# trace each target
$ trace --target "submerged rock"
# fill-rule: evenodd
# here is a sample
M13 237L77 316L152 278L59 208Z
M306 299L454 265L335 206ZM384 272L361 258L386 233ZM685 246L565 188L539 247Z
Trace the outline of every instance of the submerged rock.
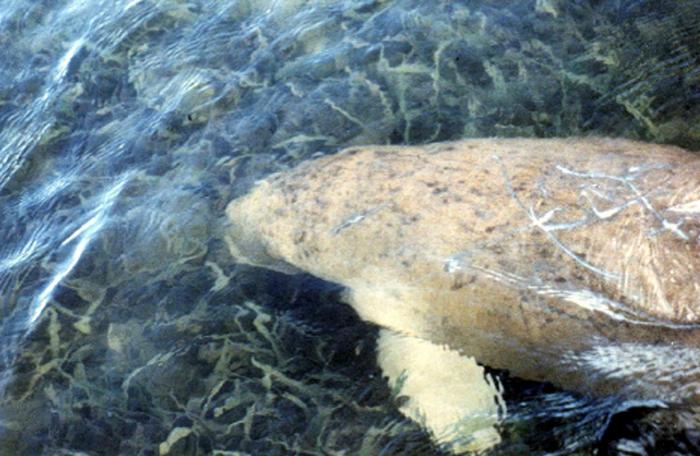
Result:
M490 367L505 369L522 378L548 381L564 388L589 394L696 404L700 399L700 281L700 158L679 148L624 140L594 139L478 139L416 147L374 146L351 148L270 177L228 205L230 251L238 261L289 273L304 271L347 287L346 299L364 319L386 328L379 342L379 361L393 385L409 389L403 412L424 422L439 440L455 444L454 449L482 448L496 443L492 428L504 411L497 382L482 372L470 357ZM446 419L437 403L473 408L456 393L464 382L478 385L478 411L469 408ZM409 356L420 346L421 356ZM467 444L460 441L466 428Z

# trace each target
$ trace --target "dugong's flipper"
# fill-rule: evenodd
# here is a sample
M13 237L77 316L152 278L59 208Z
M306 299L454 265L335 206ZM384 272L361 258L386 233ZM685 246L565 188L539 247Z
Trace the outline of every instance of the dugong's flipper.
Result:
M483 451L492 447L500 442L500 435L495 426L506 411L498 383L473 358L461 355L455 351L419 338L396 333L386 329L381 331L378 341L378 362L389 381L390 386L407 399L399 409L404 415L424 425L433 435L436 441L458 454L469 451Z

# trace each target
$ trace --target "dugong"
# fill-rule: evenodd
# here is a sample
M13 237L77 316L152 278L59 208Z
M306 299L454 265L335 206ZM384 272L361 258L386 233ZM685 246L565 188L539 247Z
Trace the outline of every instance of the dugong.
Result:
M412 146L366 146L349 148L268 177L227 206L227 243L237 261L288 273L305 272L346 287L345 299L362 318L383 328L378 344L379 363L393 385L400 385L410 401L401 410L424 423L439 441L455 443L455 434L466 421L467 440L453 448L484 448L499 440L493 426L506 411L500 396L500 385L478 365L507 370L520 378L544 381L585 394L689 404L700 404L700 157L680 148L619 139L597 138L541 139L504 139L490 138Z

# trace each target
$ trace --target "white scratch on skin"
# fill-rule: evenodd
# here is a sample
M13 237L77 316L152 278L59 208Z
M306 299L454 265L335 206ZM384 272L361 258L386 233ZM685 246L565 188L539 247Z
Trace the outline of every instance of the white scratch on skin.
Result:
M695 200L688 202L684 203L668 208L668 212L669 211L677 213L693 215L696 214L700 214L700 200Z
M364 211L358 214L352 216L344 221L339 225L332 230L332 235L337 235L341 232L355 224L365 219L365 218L378 212L382 209L388 205L386 203L369 210Z
M332 230L332 234L335 235L339 234L340 232L361 221L366 217L366 213L361 213L350 218L346 220Z
M585 173L572 170L560 165L556 165L556 169L567 175L571 175L582 178L593 179L607 179L624 184L636 196L635 200L639 202L661 222L663 229L671 232L685 241L689 240L688 235L679 228L683 221L672 223L662 216L653 206L646 196L634 185L633 180L637 177L637 173L621 177L595 172ZM641 173L651 169L660 169L664 166L651 166L644 169L638 167L630 168L629 171L637 170Z
M565 301L590 311L603 314L614 320L642 326L659 327L682 330L695 329L700 328L698 323L675 323L658 319L645 312L631 308L624 304L608 298L601 294L585 288L572 290L546 284L538 283L538 279L528 279L513 273L486 268L470 264L464 260L466 253L460 253L448 259L445 263L445 272L452 273L469 269L475 271L488 278L520 290L530 291L544 297Z
M534 226L540 228L559 249L581 266L595 273L615 281L619 280L619 275L602 269L584 260L578 255L572 251L555 236L552 234L550 229L542 223L541 219L537 217L532 207L530 207L528 211L528 215Z
M445 271L449 273L455 273L455 272L463 270L462 263L461 265L462 261L458 258L452 257L447 260L444 267Z
M619 321L625 321L638 324L650 324L651 317L640 312L635 312L619 303L587 289L573 290L565 290L552 287L541 287L534 291L543 296L558 298L576 305L587 310L594 311L604 314L613 319Z
M617 321L625 321L638 324L649 324L652 318L640 312L632 312L621 304L606 298L603 296L587 289L573 290L568 290L546 285L540 285L523 277L514 274L501 272L479 267L471 267L492 278L515 286L520 289L532 291L541 296L559 299L566 301L588 310L602 313ZM642 319L641 320L629 318L632 316Z
M589 195L586 188L581 194L585 197L594 213L596 217L602 220L608 219L613 217L623 210L634 204L638 203L637 199L630 200L620 205L601 211L597 208L595 204ZM600 192L592 192L597 196L601 197ZM603 198L609 201L611 199L607 197Z
M667 219L663 219L662 224L663 228L672 232L685 241L689 241L688 235L680 229L680 225L684 222L681 221L674 223L669 222Z
M614 199L613 198L603 193L597 189L597 185L593 183L593 185L587 187L584 191L585 192L590 192L592 193L599 198L613 203Z
M582 267L602 276L615 281L619 280L619 275L603 270L588 262L572 251L566 246L552 233L553 229L544 224L553 217L555 213L562 209L556 208L549 211L542 217L537 217L532 206L527 210L518 197L512 187L504 164L499 156L495 155L492 157L500 164L506 187L510 195L516 202L526 213L534 226L544 232L553 244ZM579 225L573 223L572 228ZM580 224L586 223L585 219ZM562 225L555 225L558 227L564 226Z
M554 208L549 211L542 216L538 219L544 229L549 231L568 230L581 226L589 222L588 218L583 218L575 221L562 223L550 224L547 223L553 218L554 214L561 211L561 208ZM534 210L530 206L529 213L534 216Z

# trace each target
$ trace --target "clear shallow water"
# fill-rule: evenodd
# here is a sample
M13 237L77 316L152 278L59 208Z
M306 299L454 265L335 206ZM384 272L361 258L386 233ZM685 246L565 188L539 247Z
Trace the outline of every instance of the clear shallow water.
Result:
M224 206L257 179L313 156L353 144L426 142L477 136L563 136L597 134L631 137L700 149L699 8L696 2L585 1L443 2L393 1L205 1L54 2L7 1L0 8L0 361L0 454L205 454L235 450L253 454L432 454L437 451L419 427L401 417L373 359L375 331L338 303L337 290L307 277L290 278L233 264L221 239ZM693 450L693 433L675 431L675 422L693 419L652 410L614 414L626 406L614 400L593 401L503 376L514 415L504 428L505 441L495 454L561 452L637 454Z

